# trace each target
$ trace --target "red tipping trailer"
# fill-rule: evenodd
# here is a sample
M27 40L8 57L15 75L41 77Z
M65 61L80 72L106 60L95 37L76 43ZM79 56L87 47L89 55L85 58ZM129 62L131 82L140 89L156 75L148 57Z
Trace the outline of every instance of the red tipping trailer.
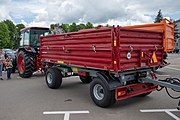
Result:
M66 33L58 35L52 35L41 37L40 44L40 56L42 64L47 68L46 77L46 82L48 86L53 89L59 88L62 82L62 78L65 77L71 76L75 73L79 75L82 82L85 83L90 83L90 94L92 99L96 105L103 107L107 107L111 105L116 101L140 95L141 96L145 96L149 94L157 88L157 84L147 83L142 82L141 80L145 80L149 78L156 79L156 76L151 72L154 67L157 67L163 64L163 55L164 51L163 44L163 32L159 31L142 30L138 29L125 28L119 27L115 27L103 28L95 30L82 31L70 33Z
M62 64L87 68L106 70L113 71L115 72L135 69L139 69L153 67L161 65L163 61L162 54L163 56L163 33L159 32L143 30L138 30L126 28L122 28L118 27L116 28L112 27L110 28L106 28L95 30L91 30L83 32L79 32L69 33L58 35L50 35L45 37L41 37L41 43L40 54L42 62L47 62L58 63ZM152 57L154 52L155 59Z

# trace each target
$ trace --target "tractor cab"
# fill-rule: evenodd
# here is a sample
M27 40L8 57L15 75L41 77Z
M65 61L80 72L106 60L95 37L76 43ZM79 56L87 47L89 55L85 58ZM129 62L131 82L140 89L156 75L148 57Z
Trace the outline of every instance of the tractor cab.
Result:
M20 46L18 50L17 51L17 65L19 73L20 76L24 78L30 77L33 73L35 71L41 68L41 62L39 58L40 42L40 38L41 36L45 36L49 34L49 28L41 27L29 27L21 30L21 35Z
M23 47L28 46L34 48L39 48L40 46L40 38L41 36L45 36L49 34L49 28L41 27L27 27L29 28L25 28L21 30L21 34L20 47Z

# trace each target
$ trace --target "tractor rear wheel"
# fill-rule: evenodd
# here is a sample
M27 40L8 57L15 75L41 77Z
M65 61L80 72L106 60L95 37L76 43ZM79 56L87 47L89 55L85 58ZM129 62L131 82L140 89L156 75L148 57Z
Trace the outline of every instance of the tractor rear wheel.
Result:
M32 55L29 54L29 53L22 51L21 50L18 54L18 60L17 65L18 63L18 68L19 76L23 78L27 78L31 77L34 71L34 65L35 67L34 62L34 60L32 56Z

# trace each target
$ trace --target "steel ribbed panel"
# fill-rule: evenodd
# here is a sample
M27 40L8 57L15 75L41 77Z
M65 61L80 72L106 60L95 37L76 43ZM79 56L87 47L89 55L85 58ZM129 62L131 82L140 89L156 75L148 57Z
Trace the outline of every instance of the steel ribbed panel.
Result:
M44 37L41 37L41 45L40 54L42 61L61 62L64 64L79 66L89 68L112 70L116 72L120 70L136 69L139 68L153 66L158 66L162 64L163 58L163 33L155 31L143 30L134 29L117 27L117 28L112 27L108 28L105 28L97 30L94 30L83 32L68 33L59 35L52 35ZM150 63L150 58L141 58L141 51L151 56L155 51L157 58L158 62L155 64ZM126 58L128 53L131 53L131 59ZM141 66L141 63L145 63L147 66Z
M157 66L162 64L163 57L162 59L163 52L163 34L162 32L158 32L152 31L132 29L130 30L126 28L125 29L121 28L120 31L120 35L119 39L120 43L119 45L120 51L119 68L120 70L135 69L143 67L145 63L146 67L152 66L156 65ZM156 56L158 62L154 63L151 63L153 52L155 52ZM129 53L131 54L131 58L129 59L127 58L127 54ZM142 52L145 54L143 58L141 55L141 51ZM144 62L143 66L140 65Z
M96 30L84 32L69 33L61 35L55 35L41 38L41 53L42 61L46 61L50 60L56 61L54 62L62 61L65 63L63 64L68 64L93 68L106 69L113 70L113 53L112 55L113 46L112 46L114 34L111 34L114 32L112 32L114 28L106 28L102 30Z

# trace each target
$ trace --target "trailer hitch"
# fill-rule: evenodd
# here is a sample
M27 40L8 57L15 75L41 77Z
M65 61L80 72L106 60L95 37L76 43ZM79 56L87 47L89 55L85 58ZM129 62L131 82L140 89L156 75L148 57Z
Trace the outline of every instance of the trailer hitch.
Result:
M179 99L178 106L177 104L177 109L180 110L180 96L177 96L175 97L170 94L167 88L171 88L172 90L176 92L180 92L180 79L176 78L167 78L163 80L159 79L160 80L155 80L149 77L145 77L147 78L140 78L140 82L151 83L159 85L161 87L160 89L156 89L159 91L163 89L164 87L166 91L169 96L174 99Z
M149 78L151 77L147 77L145 78L140 78L140 81L144 82L149 83L157 84L162 87L170 88L177 92L180 92L180 80L177 78L167 78L164 80L158 79L160 80L156 80Z

